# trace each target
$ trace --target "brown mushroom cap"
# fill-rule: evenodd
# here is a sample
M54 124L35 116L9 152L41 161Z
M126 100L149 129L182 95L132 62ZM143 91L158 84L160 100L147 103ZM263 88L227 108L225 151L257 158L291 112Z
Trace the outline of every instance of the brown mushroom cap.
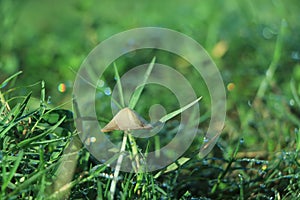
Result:
M153 128L151 124L150 124L137 113L131 109L127 107L122 109L121 109L106 126L102 129L100 130L103 132L108 132L116 130L121 130L125 131L132 130L151 129Z

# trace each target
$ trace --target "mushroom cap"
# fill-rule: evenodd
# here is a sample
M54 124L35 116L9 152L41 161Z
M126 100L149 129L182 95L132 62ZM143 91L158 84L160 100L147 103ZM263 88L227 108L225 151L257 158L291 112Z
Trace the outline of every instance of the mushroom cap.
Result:
M121 130L125 131L132 130L151 129L154 127L149 123L137 113L133 110L127 107L126 107L122 109L121 109L105 127L100 130L103 132L110 132L116 130Z

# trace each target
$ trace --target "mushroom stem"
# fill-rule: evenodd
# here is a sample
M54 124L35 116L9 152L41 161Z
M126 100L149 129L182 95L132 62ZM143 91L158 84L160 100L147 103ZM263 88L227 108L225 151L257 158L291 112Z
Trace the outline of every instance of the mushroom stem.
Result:
M127 139L128 133L129 132L125 131L124 132L123 140L121 145L120 154L117 161L116 166L114 173L113 179L111 183L110 190L110 194L111 200L115 199L114 198L115 190L116 190L116 186L118 179L119 174L121 167L123 159L126 146Z

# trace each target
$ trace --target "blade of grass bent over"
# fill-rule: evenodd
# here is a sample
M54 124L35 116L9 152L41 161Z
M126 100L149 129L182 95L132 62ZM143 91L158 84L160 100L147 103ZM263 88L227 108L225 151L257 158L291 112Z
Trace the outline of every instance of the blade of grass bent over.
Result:
M159 120L159 122L164 123L177 115L183 112L187 109L194 105L195 104L203 98L201 97L198 98L194 101L187 105L181 108L166 115Z
M22 71L20 71L16 73L11 76L5 80L0 84L0 88L2 88L6 86L8 82L12 80L12 79L16 77L22 73Z

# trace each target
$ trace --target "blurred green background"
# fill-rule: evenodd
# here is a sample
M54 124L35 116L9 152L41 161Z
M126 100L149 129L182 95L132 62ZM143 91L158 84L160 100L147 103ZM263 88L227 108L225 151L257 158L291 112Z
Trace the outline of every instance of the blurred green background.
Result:
M300 3L296 0L239 1L235 0L223 1L219 0L205 1L185 1L181 0L171 1L98 1L93 0L81 1L77 0L59 1L40 1L34 0L20 1L0 0L0 36L0 81L22 69L23 73L16 81L16 85L23 87L16 92L22 96L32 90L35 97L39 99L41 88L39 84L30 86L42 80L46 81L46 90L49 101L54 106L66 103L63 107L71 109L71 97L73 83L77 70L88 54L96 45L114 34L134 28L148 26L153 26L169 28L184 33L199 42L207 51L217 65L227 88L227 100L228 117L234 121L239 121L240 108L248 109L272 61L277 38L281 26L285 26L285 30L280 57L273 80L272 93L284 93L283 97L288 102L291 97L290 82L293 78L298 84L300 80L300 69L299 65L300 55L300 27L299 23L300 15L298 11ZM209 106L209 95L206 90L204 82L199 83L199 76L194 76L191 68L185 69L186 64L169 56L166 60L162 57L156 60L164 64L171 64L178 67L180 71L186 75L199 95L204 96L203 103L205 108ZM133 66L150 62L154 54L149 53L144 56L135 55L126 57L117 64L121 66ZM112 76L106 83L111 87L115 84ZM168 96L163 96L158 97L168 100ZM124 73L126 69L121 68L120 73ZM299 92L300 87L296 85Z
M293 181L276 178L295 173L293 179L298 185L291 193L299 190L298 178L299 170L299 156L288 159L280 154L278 163L277 152L294 152L298 155L300 148L300 43L300 2L296 0L246 0L242 1L234 0L186 1L182 0L152 1L125 1L67 0L63 1L53 0L29 0L25 1L9 0L0 0L0 83L13 74L19 71L24 71L14 82L0 88L10 106L32 91L35 101L30 100L31 107L40 107L41 80L46 82L47 109L56 106L72 110L72 87L78 69L91 50L101 42L113 35L134 28L151 26L173 29L189 36L201 44L217 65L222 76L227 94L227 116L224 129L216 146L210 154L215 158L223 158L230 164L224 165L225 173L214 177L222 179L234 157L251 160L249 169L243 165L246 160L241 160L241 166L250 170L244 173L242 169L233 173L232 185L240 189L243 181L240 174L244 174L246 180L250 180L244 192L250 194L253 189L251 180L253 176L252 167L257 166L258 181L256 187L264 192L268 191L259 183L268 180L268 189L278 188L285 194L289 188L293 187ZM155 55L157 63L173 66L187 78L198 96L204 96L200 103L201 113L201 121L198 132L203 137L209 121L210 97L204 82L188 63L170 53L147 50L128 54L116 60L121 77L129 68L150 62ZM146 118L143 111L153 104L158 103L165 105L168 112L178 108L170 91L163 91L153 87L146 90L153 98L143 94L138 105L139 112ZM115 86L113 67L109 69L102 80L103 91L97 91L100 95L96 98L97 111L109 113L101 123L107 123L112 116L110 109L110 96L104 94ZM190 186L183 180L199 176L190 173L179 177L183 181L182 185L201 191L203 185L196 182ZM203 138L198 137L184 156L193 156L199 149L199 143L203 143ZM253 164L251 158L274 161L274 166L259 166L260 162ZM232 191L224 186L222 192L215 190L221 197L225 191L232 197ZM191 165L191 172L203 171L198 165ZM262 174L266 168L272 169L265 180ZM176 120L170 120L172 127L178 127ZM85 170L92 165L86 163L81 164ZM176 185L171 184L173 192L179 190ZM279 162L283 163L283 174L279 169ZM72 190L76 192L82 186L78 185ZM176 171L176 179L170 176L171 183L178 178ZM173 136L168 132L166 140ZM215 169L219 168L221 164L217 163ZM297 163L291 164L291 159ZM34 186L40 190L40 185ZM76 171L75 175L82 176Z

